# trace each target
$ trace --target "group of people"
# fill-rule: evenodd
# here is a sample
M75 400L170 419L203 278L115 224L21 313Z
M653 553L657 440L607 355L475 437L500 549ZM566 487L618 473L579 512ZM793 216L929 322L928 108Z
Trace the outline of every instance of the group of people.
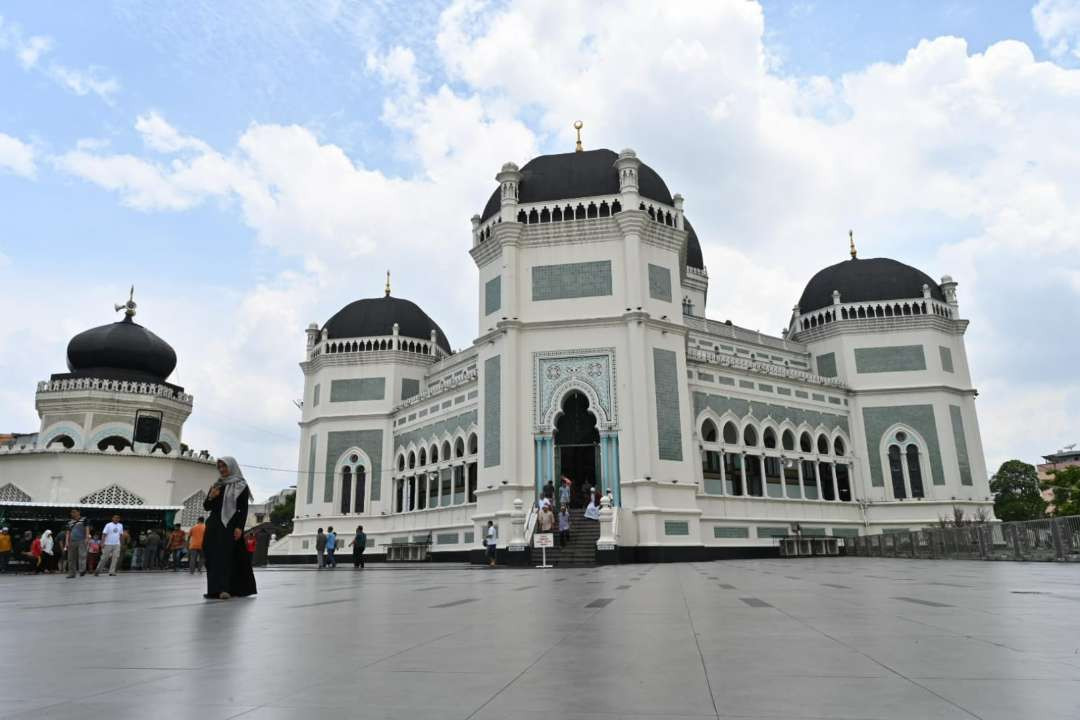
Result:
M339 540L337 534L332 526L328 526L327 532L324 533L323 528L318 528L316 536L316 549L318 565L318 569L333 569L337 566L336 553L340 543L345 542ZM352 548L352 557L354 569L364 569L364 553L367 543L367 537L362 526L357 526L354 537L347 545Z
M572 481L564 475L561 478L558 490L558 511L554 502L556 491L554 483L550 481L544 486L537 504L538 509L537 524L538 532L551 533L558 531L559 545L564 546L569 542L571 524L570 507L571 501ZM594 487L589 487L587 494L587 505L583 513L584 519L598 521L602 498L601 493ZM609 502L614 503L612 493L609 488L607 495Z

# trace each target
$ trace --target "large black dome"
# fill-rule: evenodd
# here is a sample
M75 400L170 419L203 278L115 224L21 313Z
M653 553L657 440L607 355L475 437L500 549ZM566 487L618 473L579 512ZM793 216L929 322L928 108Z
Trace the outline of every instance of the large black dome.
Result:
M94 328L78 334L69 343L67 349L67 365L73 375L87 377L93 376L105 378L133 380L145 382L164 382L173 371L177 363L176 353L171 346L152 332L129 319Z
M619 155L607 148L587 151L537 156L521 167L522 179L519 185L519 202L524 204L584 197L619 194L620 190L618 171L614 165ZM665 183L651 167L641 162L638 175L639 195L669 205L673 205L673 199ZM500 192L496 187L485 207L481 218L482 222L495 215L500 209Z
M686 261L686 266L704 271L703 253L696 233L689 221L684 216L683 220L688 236L687 240Z
M831 306L833 302L832 293L839 290L841 302L846 303L901 299L915 299L923 297L923 285L929 286L932 299L944 301L944 296L938 284L924 272L903 263L887 258L856 258L832 265L820 271L811 278L798 303L800 312L805 313Z
M323 327L329 339L392 335L394 322L399 325L399 335L416 339L430 340L430 331L435 329L437 345L447 353L451 352L449 342L440 327L419 307L413 302L388 295L383 297L357 300L347 305L330 318Z

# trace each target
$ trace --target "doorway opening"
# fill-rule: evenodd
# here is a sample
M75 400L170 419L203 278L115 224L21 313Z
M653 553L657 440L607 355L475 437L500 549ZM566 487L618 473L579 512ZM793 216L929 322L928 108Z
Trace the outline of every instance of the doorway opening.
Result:
M564 475L572 481L570 505L573 509L587 506L589 488L599 488L599 435L596 418L589 410L589 401L586 395L578 391L573 391L565 396L561 405L562 412L556 423L554 439L556 466L556 481Z

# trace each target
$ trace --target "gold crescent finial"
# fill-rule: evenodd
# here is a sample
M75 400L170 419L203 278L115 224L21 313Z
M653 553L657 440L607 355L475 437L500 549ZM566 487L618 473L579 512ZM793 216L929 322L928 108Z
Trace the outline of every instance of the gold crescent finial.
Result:
M581 138L581 131L583 124L581 120L576 120L573 124L577 134L575 152L582 152L583 148Z
M853 260L857 258L857 252L853 237L853 231L849 229L849 249L850 255Z
M391 293L390 278L390 272L391 271L387 270L386 275L385 296L389 297Z

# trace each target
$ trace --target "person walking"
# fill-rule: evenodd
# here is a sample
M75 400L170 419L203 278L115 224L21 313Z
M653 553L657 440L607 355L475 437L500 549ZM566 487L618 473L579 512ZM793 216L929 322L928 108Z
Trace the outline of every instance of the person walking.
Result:
M569 506L571 495L571 481L565 475L562 476L559 491L559 506L562 507Z
M325 566L325 557L324 557L327 539L321 527L317 531L316 539L317 565L317 569L323 569Z
M42 546L42 541L41 537L33 537L29 550L29 555L32 561L35 575L41 573L46 572L43 555Z
M363 530L363 526L358 526L354 538L351 542L354 569L360 569L364 568L364 561L363 554L366 547L367 539L366 535Z
M6 574L12 551L12 544L11 537L9 533L9 528L5 527L0 528L0 574Z
M332 569L336 568L336 564L335 553L337 545L337 536L332 526L329 526L326 537L326 564L328 568Z
M126 535L124 528L121 522L119 514L114 514L111 521L105 525L102 531L102 554L99 562L94 572L95 576L99 575L102 568L108 566L108 574L114 577L117 573L117 567L120 561L122 542Z
M251 560L243 541L243 529L246 524L251 492L234 457L222 457L216 462L220 477L210 489L203 507L208 512L204 542L204 549L207 572L207 591L204 597L211 599L228 599L234 596L247 596L256 594L257 590Z
M66 535L67 571L66 578L76 578L76 571L80 577L86 574L87 558L87 538L88 534L85 522L78 509L71 509Z
M561 507L558 519L559 539L560 547L564 547L569 543L570 535L570 523L571 519L568 504Z
M47 529L43 533L41 537L41 541L42 563L44 567L44 571L51 574L56 568L56 559L54 553L54 541L52 531Z
M203 554L203 543L206 526L204 517L199 516L195 525L190 530L187 537L189 572L195 574L197 568L200 573L202 572Z
M493 521L489 520L486 530L485 538L487 553L490 567L496 567L497 536L497 531L494 526Z
M157 570L160 566L159 561L159 557L161 541L161 537L153 527L146 535L144 551L144 566L147 571Z
M180 523L175 523L174 528L169 537L167 551L171 556L173 567L173 571L176 572L180 570L180 564L183 554L186 537Z
M87 566L87 572L94 573L98 565L101 554L101 542L99 533L93 532L90 536L88 543Z
M549 503L540 510L539 521L540 532L545 533L550 533L554 531L556 521L552 507Z

